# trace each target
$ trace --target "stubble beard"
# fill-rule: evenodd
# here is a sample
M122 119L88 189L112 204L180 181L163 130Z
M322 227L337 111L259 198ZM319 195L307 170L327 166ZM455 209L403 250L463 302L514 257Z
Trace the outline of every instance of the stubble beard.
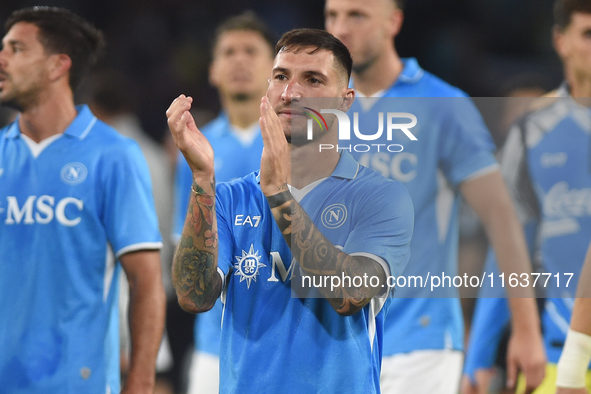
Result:
M36 106L39 100L39 96L42 89L37 85L33 85L25 90L21 90L11 84L13 90L7 91L4 90L0 92L0 105L2 105L16 110L20 112L24 112L28 108ZM6 80L9 80L8 76Z
M253 95L248 93L242 92L238 93L237 93L231 96L232 101L241 103L244 102L250 101L253 97Z

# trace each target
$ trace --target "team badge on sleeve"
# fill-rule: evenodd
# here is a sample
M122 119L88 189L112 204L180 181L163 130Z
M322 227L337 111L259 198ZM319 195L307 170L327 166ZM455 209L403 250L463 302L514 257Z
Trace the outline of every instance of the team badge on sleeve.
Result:
M234 266L236 269L235 274L240 275L240 282L246 280L247 284L247 288L249 288L253 279L256 283L256 277L259 273L259 268L267 266L259 261L262 256L260 256L258 250L254 252L254 247L252 243L248 252L242 250L242 256L236 256L237 262Z

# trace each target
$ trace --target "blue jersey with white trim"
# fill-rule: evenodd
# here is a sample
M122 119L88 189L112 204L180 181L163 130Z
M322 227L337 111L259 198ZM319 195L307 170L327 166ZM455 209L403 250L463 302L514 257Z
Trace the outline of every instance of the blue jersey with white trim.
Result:
M379 380L383 341L383 323L389 298L377 298L353 316L339 316L324 298L292 298L291 281L303 277L274 219L258 181L258 172L241 179L217 185L217 208L219 243L218 265L227 278L221 299L225 300L220 359L220 393L227 393L379 393ZM337 166L330 177L321 182L303 197L300 204L320 231L336 246L349 254L369 255L386 262L387 274L398 275L403 271L409 258L413 221L412 201L403 185L384 178L375 172L361 166L347 153L343 153Z
M393 132L388 144L398 144L404 146L401 152L392 153L387 150L351 153L360 163L379 172L384 176L403 182L411 195L415 209L415 233L411 245L412 255L404 276L444 275L454 276L457 272L458 226L458 187L463 181L495 169L498 165L493 155L494 143L475 106L463 92L420 68L415 59L403 59L404 67L397 81L383 95L382 99L368 98L374 102L368 110L359 99L355 101L348 114L358 113L360 128L366 135L378 129L379 113L406 112L416 116L418 124L409 130L418 139L412 142L403 132ZM434 293L427 287L423 289L409 288L398 289L386 321L384 356L424 349L463 348L463 326L461 309L456 289Z
M232 126L226 114L222 113L214 120L201 129L214 149L214 164L217 182L225 182L242 177L258 169L263 147L263 142L259 126L256 127L256 135L253 140L248 143L241 141L231 130ZM222 303L218 300L211 310L196 317L194 327L195 349L210 354L219 355L222 309ZM179 240L185 220L190 196L189 192L193 181L191 171L184 157L179 153L177 164L175 187L175 213L174 238Z
M554 275L559 274L559 278L543 276L539 280L548 284L544 289L547 297L542 315L542 323L548 361L557 363L566 338L578 276L582 266L591 232L591 133L591 110L576 103L569 95L564 86L558 92L559 98L543 98L540 102L542 107L530 113L512 128L503 149L502 169L521 220L524 224L529 245L535 252L531 256L539 256L542 273ZM482 326L483 330L474 338L474 342L489 342L496 337L496 331L480 320L490 319L490 309L506 303L502 300L489 300L482 305L483 312L475 317L474 325ZM490 366L490 352L477 347L469 350L467 360L473 365L484 368ZM566 288L568 277L563 273L574 273ZM534 236L529 236L533 228Z
M567 333L579 274L583 263L591 233L591 109L580 105L569 97L557 98L554 104L537 112L528 119L526 125L527 162L530 179L540 207L540 226L538 235L539 249L544 273L559 274L558 280L554 277L547 283L546 294L547 299L542 320L548 358L549 362L558 362ZM574 273L573 279L566 285L568 277L562 273Z
M36 144L21 134L17 121L0 130L0 311L0 373L1 391L9 393L91 393L120 392L119 351L117 310L118 290L117 281L120 265L116 260L121 254L137 250L158 249L162 246L152 195L148 167L137 144L95 118L87 106L79 106L77 116L64 133Z

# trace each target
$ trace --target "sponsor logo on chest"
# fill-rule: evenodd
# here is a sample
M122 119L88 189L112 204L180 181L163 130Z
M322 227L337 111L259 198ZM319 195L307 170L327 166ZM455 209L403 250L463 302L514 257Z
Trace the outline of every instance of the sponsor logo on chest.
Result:
M16 196L6 196L6 209L0 203L0 215L5 213L5 218L0 218L5 225L20 225L47 224L55 220L62 225L69 227L77 226L81 220L79 213L84 209L84 201L73 197L67 197L57 200L54 196L46 195L40 196L29 196L24 200L19 202Z

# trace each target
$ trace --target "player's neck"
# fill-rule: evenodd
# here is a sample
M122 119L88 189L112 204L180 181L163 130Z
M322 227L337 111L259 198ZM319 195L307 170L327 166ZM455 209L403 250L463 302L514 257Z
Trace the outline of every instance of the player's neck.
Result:
M570 92L573 97L591 97L591 77L588 75L573 75L572 82L569 80Z
M262 94L260 97L253 95L253 97L243 101L239 101L226 98L222 98L222 106L228 117L231 124L242 130L247 129L256 122L257 122L260 116L260 101Z
M381 90L387 89L395 83L403 69L403 64L395 50L387 50L367 68L360 72L353 72L355 89L364 95L369 97Z
M37 103L30 106L21 113L19 119L19 125L21 132L29 137L37 143L54 135L63 133L76 117L77 113L73 100L73 95L71 91L62 93L50 92L45 92L41 93Z
M331 144L336 147L337 142L333 136L337 136L336 132L331 134L330 132L324 135L322 139L317 139L301 146L291 145L291 149L290 153L291 159L291 176L290 185L298 189L301 189L310 184L320 179L328 177L332 174L340 158L339 152L335 149L319 151L319 144Z

